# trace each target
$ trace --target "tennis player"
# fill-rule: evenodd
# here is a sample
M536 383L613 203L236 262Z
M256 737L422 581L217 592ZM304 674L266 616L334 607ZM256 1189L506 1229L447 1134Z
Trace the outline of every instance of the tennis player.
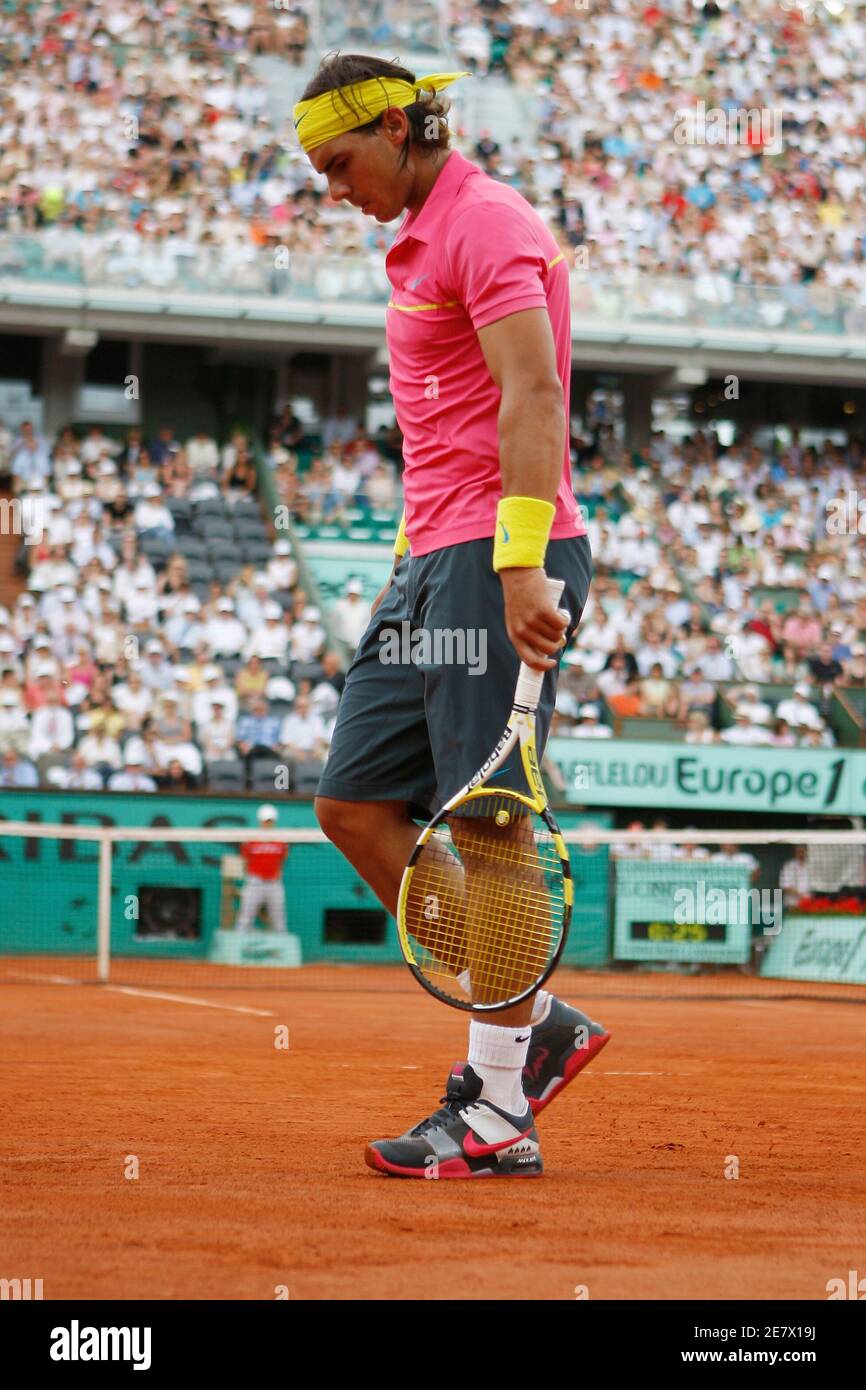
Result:
M385 262L392 293L386 314L391 390L403 438L405 511L395 547L395 565L350 667L316 801L318 822L392 913L418 829L480 766L508 721L520 660L546 672L537 723L539 755L547 736L554 703L559 655L579 623L592 577L589 544L571 486L568 432L571 351L569 274L565 258L543 220L517 191L491 178L449 146L448 104L438 93L466 72L419 77L397 65L368 56L335 54L324 60L294 110L295 131L315 170L327 177L332 200L346 200L382 224L405 214ZM453 1067L441 1108L399 1137L368 1144L366 1162L375 1169L402 1176L536 1175L543 1170L534 1118L609 1039L604 1027L540 989L528 1003L470 1020L468 1061ZM437 633L466 633L465 652L486 650L485 665L382 661L388 634L425 632L435 654ZM499 785L528 792L517 756ZM561 613L546 595L545 573L565 583Z

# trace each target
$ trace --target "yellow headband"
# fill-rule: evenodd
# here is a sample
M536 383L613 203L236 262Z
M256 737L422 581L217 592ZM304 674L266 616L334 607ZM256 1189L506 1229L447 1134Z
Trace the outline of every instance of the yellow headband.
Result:
M391 107L405 108L416 102L421 88L429 88L436 92L462 77L472 75L468 71L435 74L417 78L413 84L401 79L377 77L333 89L296 104L293 109L294 127L306 153L341 134L360 127ZM353 101L361 110L356 112L345 102L335 101L336 94L350 94Z

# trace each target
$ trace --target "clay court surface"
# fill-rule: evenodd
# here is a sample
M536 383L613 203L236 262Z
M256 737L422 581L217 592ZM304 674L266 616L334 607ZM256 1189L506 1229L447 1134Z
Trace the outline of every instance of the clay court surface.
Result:
M197 989L190 968L154 990L22 982L0 986L2 1084L0 1276L43 1278L45 1299L272 1299L281 1284L293 1299L575 1299L575 1286L586 1285L591 1299L826 1299L826 1281L865 1267L866 1227L864 1119L866 990L731 977L628 976L558 972L557 991L607 1024L614 1040L539 1119L546 1173L540 1180L402 1181L375 1175L362 1162L366 1140L400 1132L436 1106L451 1062L465 1054L466 1019L424 995L402 968L320 968L292 972L287 988ZM289 1050L273 1046L277 1026L289 1028ZM128 1154L139 1159L138 1180L123 1177ZM725 1179L730 1154L739 1160L739 1179Z

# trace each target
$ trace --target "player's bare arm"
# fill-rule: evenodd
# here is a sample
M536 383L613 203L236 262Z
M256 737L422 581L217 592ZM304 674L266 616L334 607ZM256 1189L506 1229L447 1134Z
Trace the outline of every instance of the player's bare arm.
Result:
M503 496L534 497L554 504L561 477L566 428L562 387L557 371L554 342L547 311L540 308L518 312L479 330L478 337L484 358L502 397L498 422ZM543 568L515 568L500 569L508 635L521 659L537 669L548 669L556 665L567 622L550 600Z

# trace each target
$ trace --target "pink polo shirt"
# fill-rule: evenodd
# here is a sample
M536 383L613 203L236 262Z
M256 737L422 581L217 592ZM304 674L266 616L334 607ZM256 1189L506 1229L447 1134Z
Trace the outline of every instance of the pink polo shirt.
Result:
M543 220L518 192L492 178L453 149L418 215L408 212L384 261L392 292L386 319L391 391L403 436L406 529L412 555L419 556L453 544L494 536L496 507L502 494L497 420L502 395L492 378L479 345L477 330L524 309L546 308L553 333L567 421L569 417L571 349L569 272L563 255ZM566 440L551 539L586 534L571 486L569 447Z

